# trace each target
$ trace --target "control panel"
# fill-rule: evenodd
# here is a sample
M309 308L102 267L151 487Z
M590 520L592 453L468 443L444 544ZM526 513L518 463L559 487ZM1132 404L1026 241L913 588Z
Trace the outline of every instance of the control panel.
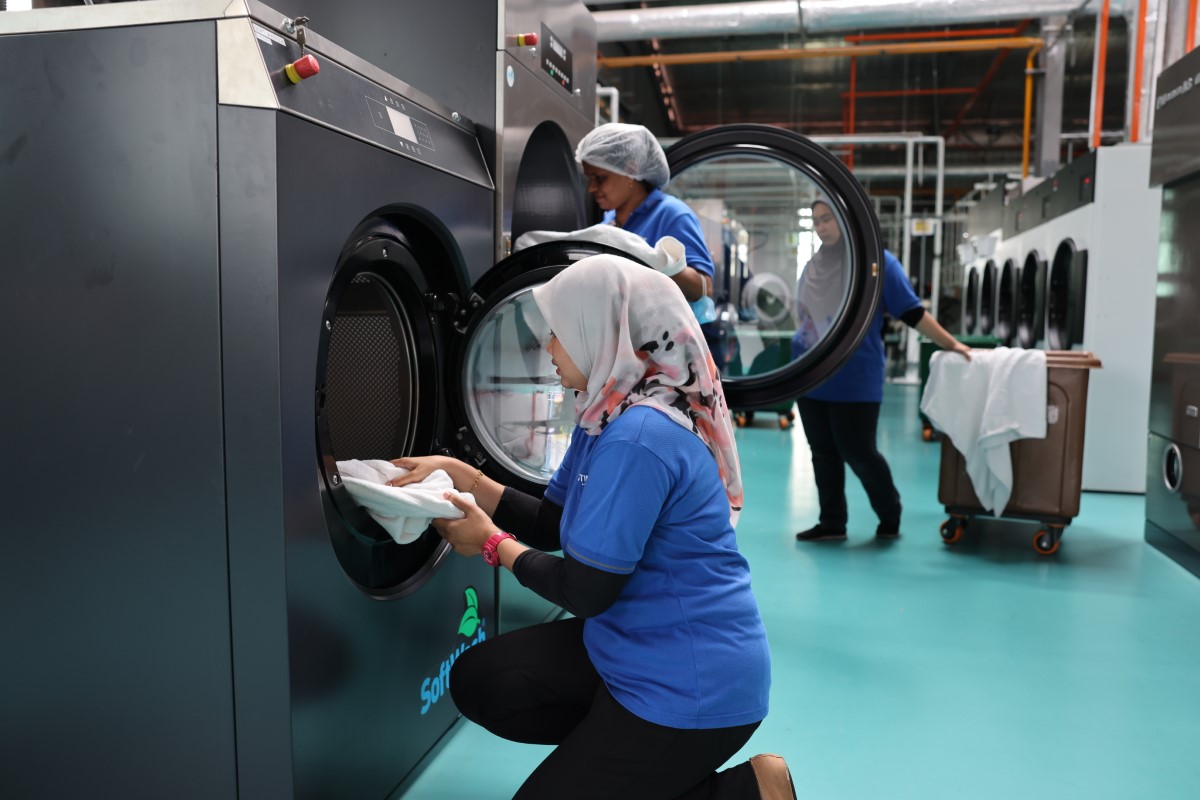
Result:
M290 112L489 188L494 188L477 139L473 132L432 112L413 101L370 80L315 51L302 51L299 44L257 23L251 23L280 106Z

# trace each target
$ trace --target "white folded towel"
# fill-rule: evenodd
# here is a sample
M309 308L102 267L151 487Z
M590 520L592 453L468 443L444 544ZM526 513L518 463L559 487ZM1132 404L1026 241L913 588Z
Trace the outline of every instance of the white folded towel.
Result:
M677 239L668 235L661 238L652 247L641 236L611 224L600 224L572 232L530 231L517 238L513 245L513 252L549 241L587 241L611 246L637 257L658 271L669 277L678 273L686 266L684 245Z
M930 361L930 372L921 403L921 409L937 429L945 433L964 457L967 473L983 508L1001 516L1011 497L1013 478L1009 444L1019 438L1045 438L1047 393L1045 351L1001 347L993 350L972 350L972 361L944 351L933 354Z
M462 518L464 513L442 496L447 491L454 492L453 481L444 470L435 470L421 482L401 487L387 485L389 481L408 474L409 470L398 467L385 460L349 460L337 462L337 467L347 491L388 533L399 544L407 544L417 540L435 518ZM473 503L474 499L470 493L456 493Z

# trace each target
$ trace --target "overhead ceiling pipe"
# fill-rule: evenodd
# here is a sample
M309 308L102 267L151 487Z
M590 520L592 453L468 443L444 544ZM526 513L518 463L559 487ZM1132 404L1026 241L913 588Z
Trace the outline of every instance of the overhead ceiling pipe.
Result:
M749 2L739 2L600 11L593 11L599 42L802 32L813 35L872 29L991 23L1002 21L1084 13L1093 15L1099 12L1100 3L1081 0L879 0L756 0ZM1111 13L1122 13L1127 6L1136 6L1137 0L1112 0Z

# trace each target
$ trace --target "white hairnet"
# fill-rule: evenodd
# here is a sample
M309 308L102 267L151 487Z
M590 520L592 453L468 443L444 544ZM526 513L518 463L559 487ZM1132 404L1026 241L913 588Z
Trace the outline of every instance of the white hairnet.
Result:
M595 128L581 140L576 150L576 160L640 181L645 181L660 189L669 181L670 176L668 164L663 150L652 133L645 126L621 123L608 123Z

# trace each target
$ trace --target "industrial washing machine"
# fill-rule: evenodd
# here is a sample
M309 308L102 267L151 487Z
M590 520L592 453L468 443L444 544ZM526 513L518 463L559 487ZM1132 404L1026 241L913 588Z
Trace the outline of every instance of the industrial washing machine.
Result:
M292 16L308 15L317 29L365 59L433 95L476 122L485 160L495 183L493 257L498 260L511 253L513 239L530 230L571 231L589 226L593 210L573 154L580 139L593 127L595 110L596 52L595 22L580 0L507 0L501 3L476 0L443 0L434 4L397 3L390 0L277 0L278 9ZM528 625L557 615L561 610L520 587L506 571L500 577L502 599L498 614L501 631Z
M982 335L992 335L995 323L996 309L998 270L997 261L993 258L989 258L984 263L980 272L978 294L978 306L976 332Z
M1020 347L1045 349L1045 315L1047 275L1047 263L1044 256L1044 247L1041 242L1041 228L1020 235L1022 259L1018 281L1016 339Z
M1013 243L1010 253L1006 253L998 274L996 296L994 334L1001 346L1013 346L1016 337L1020 306L1020 270L1017 262L1019 250L1018 243Z
M1200 577L1200 332L1195 321L1200 295L1200 234L1195 223L1200 216L1200 137L1196 122L1200 117L1200 94L1190 91L1200 67L1200 51L1193 51L1163 71L1157 80L1155 130L1150 174L1151 184L1162 189L1161 221L1157 268L1157 285L1149 414L1149 446L1145 462L1146 540Z
M492 302L511 274L580 257L562 248L494 268L494 188L471 122L270 8L249 0L164 1L0 14L3 271L13 305L5 332L28 345L10 350L5 366L33 381L8 407L10 464L27 476L74 473L64 485L7 475L2 514L4 586L26 609L21 625L6 629L5 675L23 690L0 701L6 731L3 785L8 796L87 796L100 787L112 797L388 797L458 718L446 692L449 666L461 651L495 632L495 572L477 559L456 559L433 530L399 546L349 500L336 469L337 460L445 452L479 460L472 443L495 448L488 472L517 484L545 471L556 442L536 425L513 423L508 368L514 356L495 344L502 330L521 325L520 314ZM555 418L562 390L525 396L524 412Z
M1155 279L1150 267L1157 259L1161 188L1149 186L1150 145L1124 144L1095 150L1068 165L1029 193L1028 198L1042 209L1042 223L1030 234L1040 238L1039 252L1046 258L1045 309L1045 346L1049 349L1081 349L1093 353L1104 362L1104 369L1094 374L1089 389L1083 477L1084 491L1143 492L1144 488L1143 460L1147 441L1140 425L1130 423L1148 412L1155 288Z
M966 266L965 271L963 299L962 330L963 335L977 335L980 331L980 301L982 274L986 264L986 259L977 259Z

